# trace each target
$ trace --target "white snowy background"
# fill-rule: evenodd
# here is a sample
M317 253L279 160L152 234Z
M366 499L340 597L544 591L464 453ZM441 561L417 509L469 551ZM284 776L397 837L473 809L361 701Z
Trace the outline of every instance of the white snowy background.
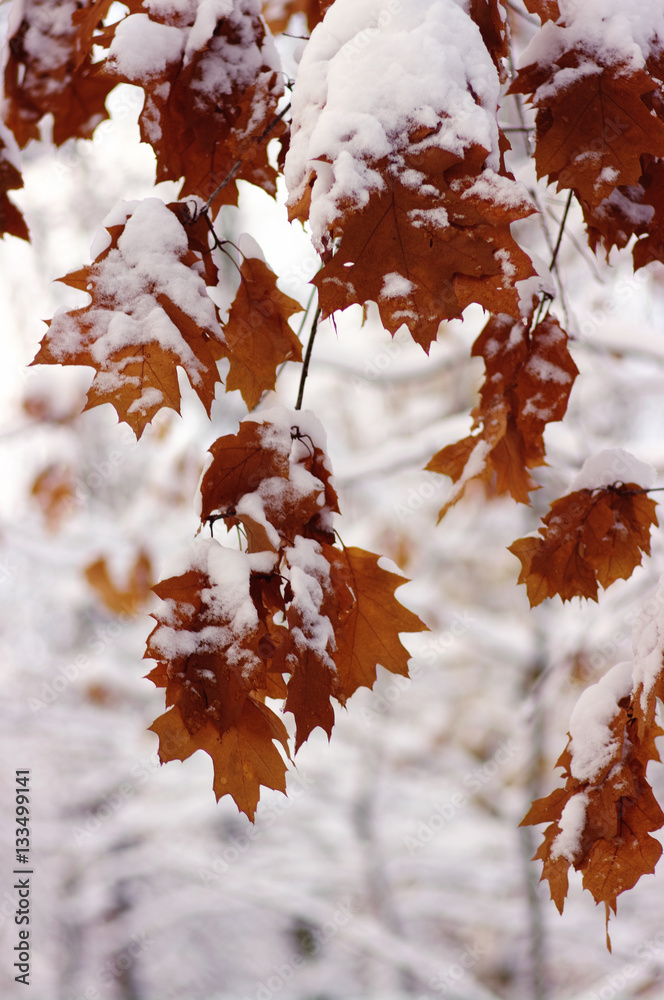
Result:
M479 308L443 328L428 360L403 331L391 340L371 307L364 323L359 308L321 326L304 400L325 425L343 516L336 524L345 542L388 555L414 580L398 593L433 631L406 639L413 656L409 683L381 671L374 692L360 691L339 711L331 742L317 729L303 747L289 776L289 798L264 790L253 828L228 797L214 802L211 761L202 753L160 768L149 723L163 711L163 694L142 678L151 665L141 659L153 619L112 615L85 581L84 568L103 555L121 583L141 546L148 551L157 580L169 574L198 530L194 495L207 448L218 436L235 431L245 410L238 393L218 392L210 423L184 379L182 418L163 411L138 443L108 405L70 420L91 380L88 369L28 368L54 309L86 301L55 279L87 262L93 237L117 202L153 195L154 162L149 148L138 145L139 90L122 86L108 99L113 119L99 127L92 143L31 144L22 155L26 189L16 194L31 229L32 245L7 237L0 246L2 341L0 463L0 675L3 687L0 740L0 994L42 1000L431 1000L587 1000L660 996L664 958L663 874L645 878L622 900L611 926L613 953L605 951L603 915L574 876L563 917L558 915L531 859L541 832L517 828L532 799L553 789L572 709L583 689L631 654L631 630L664 568L664 545L655 530L652 559L593 603L551 601L531 612L508 544L535 528L549 501L565 491L587 458L603 448L623 447L654 468L656 485L664 485L664 271L655 265L633 277L628 251L606 263L584 248L580 219L572 212L559 257L568 315L555 308L573 339L580 373L565 424L546 431L550 467L538 471L532 511L473 491L435 527L449 482L420 470L436 450L466 434L483 367L467 355L484 319ZM258 240L284 291L306 303L318 260L301 225L288 225L282 189L278 203L241 183L240 209L224 209L217 228L233 240L248 231ZM13 812L15 768L32 769L32 985L14 983ZM75 496L57 531L50 529L31 490L36 477L52 462L69 469ZM544 227L554 241L566 198L538 186L541 217L519 225L521 239L548 262ZM294 405L301 367L289 364L265 405ZM528 188L536 185L521 133L514 133L511 166ZM220 301L231 302L235 268L227 264ZM505 101L500 120L518 126L515 104ZM664 779L654 766L648 774L664 802ZM160 185L158 196L173 199L176 185Z

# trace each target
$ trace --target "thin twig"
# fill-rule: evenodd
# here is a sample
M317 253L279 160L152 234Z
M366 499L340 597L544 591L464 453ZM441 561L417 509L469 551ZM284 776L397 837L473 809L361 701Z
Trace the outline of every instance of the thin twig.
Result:
M314 342L318 327L322 307L318 306L315 313L311 331L304 359L297 400L294 410L300 410L302 405L305 384L307 379Z
M548 270L553 271L561 244L566 222L567 216L570 208L573 195L573 191L571 188L570 190L559 229L557 240L553 251L551 263Z
M218 195L236 176L244 162L244 158L240 158L234 165L226 176L218 186L201 209L196 218L205 213L210 209L214 201ZM257 146L265 139L282 119L290 109L291 106L290 101L284 108L269 124L261 134L252 140Z

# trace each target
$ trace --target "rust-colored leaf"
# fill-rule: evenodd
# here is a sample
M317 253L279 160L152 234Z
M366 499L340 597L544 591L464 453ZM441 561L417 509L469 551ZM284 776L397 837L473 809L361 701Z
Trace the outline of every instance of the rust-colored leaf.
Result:
M578 596L597 600L598 585L606 588L616 580L629 578L636 566L641 564L642 553L650 554L650 527L657 524L656 502L647 496L637 484L629 483L594 489L581 489L568 494L554 501L539 530L541 536L518 539L508 549L520 559L522 567L518 583L526 583L531 606L539 605L545 598L558 594L564 602Z
M206 201L214 195L214 209L226 204L237 204L237 179L247 180L275 196L277 176L267 157L267 140L278 136L284 127L276 122L278 101L283 93L283 81L271 61L271 51L264 23L252 5L234 0L231 11L216 17L203 34L203 21L197 19L198 3L192 2L180 6L150 4L139 14L131 14L109 30L103 42L110 48L102 73L114 83L125 82L144 88L145 103L139 119L142 140L152 146L157 160L157 182L183 179L180 196L197 195ZM123 57L125 39L133 37L135 17L148 18L140 24L141 37L149 39L153 33L157 49L166 26L170 30L168 54L160 63L140 65ZM196 48L189 40L195 36Z
M152 588L152 570L149 556L144 550L140 549L125 583L119 586L109 573L107 562L103 556L88 565L85 569L85 576L88 583L101 599L106 607L113 613L133 616L140 612L147 602Z
M548 423L562 419L566 411L569 395L578 371L567 347L567 336L553 316L548 316L531 329L528 323L504 315L491 317L473 346L472 355L484 358L486 372L478 406L473 411L473 428L480 428L480 432L444 448L433 457L426 468L431 471L450 476L455 485L440 512L439 519L462 497L469 482L480 479L498 494L509 493L518 502L529 503L529 492L538 487L527 471L545 463L544 430Z
M178 707L173 707L155 721L150 728L159 738L159 756L162 763L174 760L185 760L200 748L208 753L214 765L213 789L217 800L228 793L232 796L240 810L253 822L262 785L286 793L285 773L286 765L275 745L274 740L285 743L288 736L280 720L265 706L247 698L240 716L231 727L221 734L211 722L206 722L192 735L184 725Z
M91 265L59 279L70 286L88 292L92 301L86 307L56 314L32 364L86 365L97 369L84 409L110 402L121 420L129 424L138 438L162 406L181 411L177 367L182 367L209 415L219 377L216 361L224 344L216 308L198 271L200 256L190 249L188 236L176 216L158 199L150 198L129 209L126 224L109 228L110 244Z
M226 348L224 352L231 364L226 384L226 392L239 389L249 410L256 406L264 392L275 388L277 369L288 360L301 361L302 355L300 342L288 323L288 319L303 308L298 302L278 290L275 275L263 261L257 258L245 257L240 268L240 284L224 329Z

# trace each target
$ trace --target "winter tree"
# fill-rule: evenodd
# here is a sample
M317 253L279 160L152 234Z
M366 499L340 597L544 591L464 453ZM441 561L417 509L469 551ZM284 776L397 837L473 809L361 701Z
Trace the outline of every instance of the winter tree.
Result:
M45 875L34 911L32 983L46 1000L433 998L657 996L664 944L652 875L661 852L663 783L656 770L664 643L656 491L664 486L661 422L664 109L664 0L593 0L126 0L18 0L1 8L6 41L0 151L0 226L7 339L3 455L10 490L3 506L1 581L9 614L2 639L7 659L5 758L33 772L34 868ZM603 910L607 924L623 892L611 957L574 879ZM16 931L5 906L1 931L9 955ZM10 772L1 783L5 814L14 814ZM8 961L2 987L20 996ZM3 846L5 871L14 865L12 837Z

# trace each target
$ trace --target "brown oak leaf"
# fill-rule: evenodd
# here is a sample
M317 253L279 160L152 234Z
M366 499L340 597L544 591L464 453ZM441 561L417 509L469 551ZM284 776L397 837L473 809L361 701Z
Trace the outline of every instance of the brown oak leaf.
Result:
M568 872L570 865L583 874L583 886L591 892L596 903L604 902L608 919L611 910L615 913L619 894L633 887L641 876L653 872L663 847L651 834L664 826L664 815L645 776L648 762L661 760L655 742L664 732L656 721L656 702L664 693L663 635L660 623L655 621L642 630L635 644L635 663L621 663L584 692L570 720L569 741L556 766L562 767L566 785L534 803L521 825L549 824L535 858L543 861L542 878L549 882L552 899L561 913L568 890Z
M646 154L659 157L664 155L664 125L651 110L652 95L661 85L645 70L635 70L619 64L604 65L594 61L591 52L572 49L561 54L553 64L532 64L520 70L509 92L530 94L533 105L537 108L535 156L538 177L548 175L549 181L557 183L558 190L571 187L591 210L609 196L615 187L638 184L642 172L640 157Z
M44 115L53 114L53 142L58 146L71 138L90 139L97 125L109 117L104 101L116 82L98 76L92 58L93 33L106 15L112 0L86 0L71 19L59 9L63 5L56 0L28 0L22 6L22 19L9 41L9 56L5 68L5 123L12 131L20 147L24 147L30 139L40 139L38 125Z
M518 502L529 503L529 491L539 488L527 472L545 462L544 431L547 424L562 419L566 411L569 395L578 371L567 347L567 336L554 317L548 316L532 328L524 321L518 322L505 314L491 317L473 346L472 355L484 359L486 372L478 406L473 410L473 428L481 431L444 448L433 457L426 468L433 472L450 476L455 484L439 515L439 519L460 499L470 481L479 480L491 486L497 494L510 493Z
M256 406L264 392L275 388L277 369L287 361L302 361L302 351L300 342L288 323L288 319L304 308L297 302L277 289L276 276L262 259L255 257L245 257L240 268L240 284L224 327L226 346L224 353L231 365L226 384L226 392L239 389L249 410Z
M182 367L209 415L219 377L216 362L224 343L215 306L198 271L201 257L189 248L188 236L174 213L158 199L152 198L128 207L126 223L109 227L110 242L93 264L59 279L72 287L89 292L92 302L83 308L56 314L32 364L86 365L97 369L84 409L110 402L115 408L121 421L129 423L138 439L156 414L164 405L180 412L180 393L176 367Z
M246 180L276 195L276 174L267 157L267 141L284 131L275 111L284 88L257 2L250 0L233 0L233 9L206 27L194 0L184 4L159 6L151 4L139 13L131 13L108 32L104 42L110 48L101 73L115 82L125 82L144 88L145 103L139 119L142 140L152 146L157 159L157 182L183 179L181 197L194 194L206 201L213 197L213 208L238 203L237 179ZM133 59L137 37L148 40L152 35L158 57L154 61Z
M158 718L149 728L159 736L159 756L162 763L177 759L184 761L200 748L208 753L214 765L214 777L213 788L217 801L225 794L230 794L240 810L253 822L262 786L286 793L285 773L286 765L275 744L275 740L287 749L287 731L277 716L264 705L248 697L241 714L234 724L221 734L211 722L206 722L192 735L183 724L179 709L176 705Z
M657 524L656 503L635 483L618 483L609 487L576 490L554 501L539 530L541 537L518 538L508 549L521 560L522 567L518 583L526 583L530 605L535 606L558 593L564 602L578 596L597 600L598 584L605 589L616 580L629 578L636 566L641 564L642 553L650 554L650 527Z

